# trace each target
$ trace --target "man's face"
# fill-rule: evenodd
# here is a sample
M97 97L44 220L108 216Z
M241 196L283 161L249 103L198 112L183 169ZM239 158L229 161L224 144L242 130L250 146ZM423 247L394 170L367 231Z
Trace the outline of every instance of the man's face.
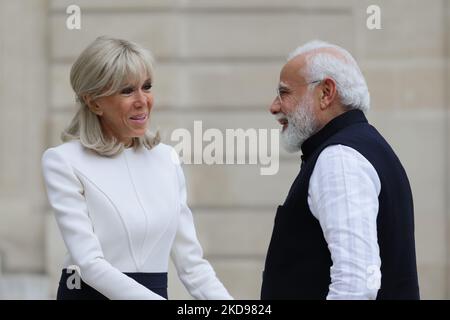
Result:
M288 62L283 68L280 74L280 80L278 88L279 94L274 100L270 108L270 111L282 126L281 136L283 145L288 152L294 152L300 150L301 144L308 138L317 131L318 126L315 113L316 108L314 96L315 92L314 87L309 87L306 80L299 71L304 66L304 59L297 57Z

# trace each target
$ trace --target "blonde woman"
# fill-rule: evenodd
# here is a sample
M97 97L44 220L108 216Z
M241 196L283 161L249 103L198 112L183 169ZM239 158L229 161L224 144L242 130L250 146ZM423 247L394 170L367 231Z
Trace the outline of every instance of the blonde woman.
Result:
M88 46L73 64L70 75L71 84L79 104L79 109L68 128L61 134L64 143L45 152L42 159L43 170L49 201L53 209L68 252L65 259L57 299L167 299L167 273L169 257L173 259L180 279L193 297L199 299L231 299L230 295L216 276L210 264L202 257L203 253L197 238L191 212L186 203L186 190L184 176L177 157L172 148L159 142L159 136L150 134L148 127L153 103L152 85L153 81L152 57L149 52L133 42L101 36ZM72 288L70 279L78 269L81 277L81 286Z

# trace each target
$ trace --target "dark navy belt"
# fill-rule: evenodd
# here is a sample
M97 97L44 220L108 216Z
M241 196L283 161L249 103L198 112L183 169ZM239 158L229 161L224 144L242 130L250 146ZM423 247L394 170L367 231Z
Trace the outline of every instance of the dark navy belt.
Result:
M57 300L107 300L109 299L87 284L80 278L78 283L73 277L76 270L70 269L63 269L59 284L57 295ZM167 299L167 273L123 273L126 275L155 293Z

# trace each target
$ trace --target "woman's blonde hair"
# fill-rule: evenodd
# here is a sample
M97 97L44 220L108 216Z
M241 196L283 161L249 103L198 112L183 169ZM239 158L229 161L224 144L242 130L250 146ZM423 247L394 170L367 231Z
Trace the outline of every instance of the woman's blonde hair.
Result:
M118 93L125 85L131 81L139 82L144 77L149 77L153 82L153 59L151 53L137 44L129 41L102 36L93 41L80 55L72 66L70 74L70 82L75 93L79 109L69 125L61 134L61 139L65 142L77 139L86 148L91 149L104 156L113 156L123 151L125 145L114 137L108 137L104 136L98 116L90 110L85 99L86 95L93 99ZM148 129L144 136L133 138L133 147L145 146L149 150L160 142L159 133L153 134Z

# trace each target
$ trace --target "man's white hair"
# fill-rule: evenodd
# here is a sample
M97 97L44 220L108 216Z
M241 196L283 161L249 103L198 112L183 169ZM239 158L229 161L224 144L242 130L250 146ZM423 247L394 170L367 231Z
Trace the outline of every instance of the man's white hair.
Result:
M297 48L288 55L288 61L299 55L306 54L306 66L303 75L308 82L325 79L327 77L334 79L336 83L337 91L340 100L343 105L353 109L359 109L366 113L370 106L370 97L367 85L360 69L352 55L346 50L336 45L318 40L313 40ZM327 48L332 50L318 50Z

